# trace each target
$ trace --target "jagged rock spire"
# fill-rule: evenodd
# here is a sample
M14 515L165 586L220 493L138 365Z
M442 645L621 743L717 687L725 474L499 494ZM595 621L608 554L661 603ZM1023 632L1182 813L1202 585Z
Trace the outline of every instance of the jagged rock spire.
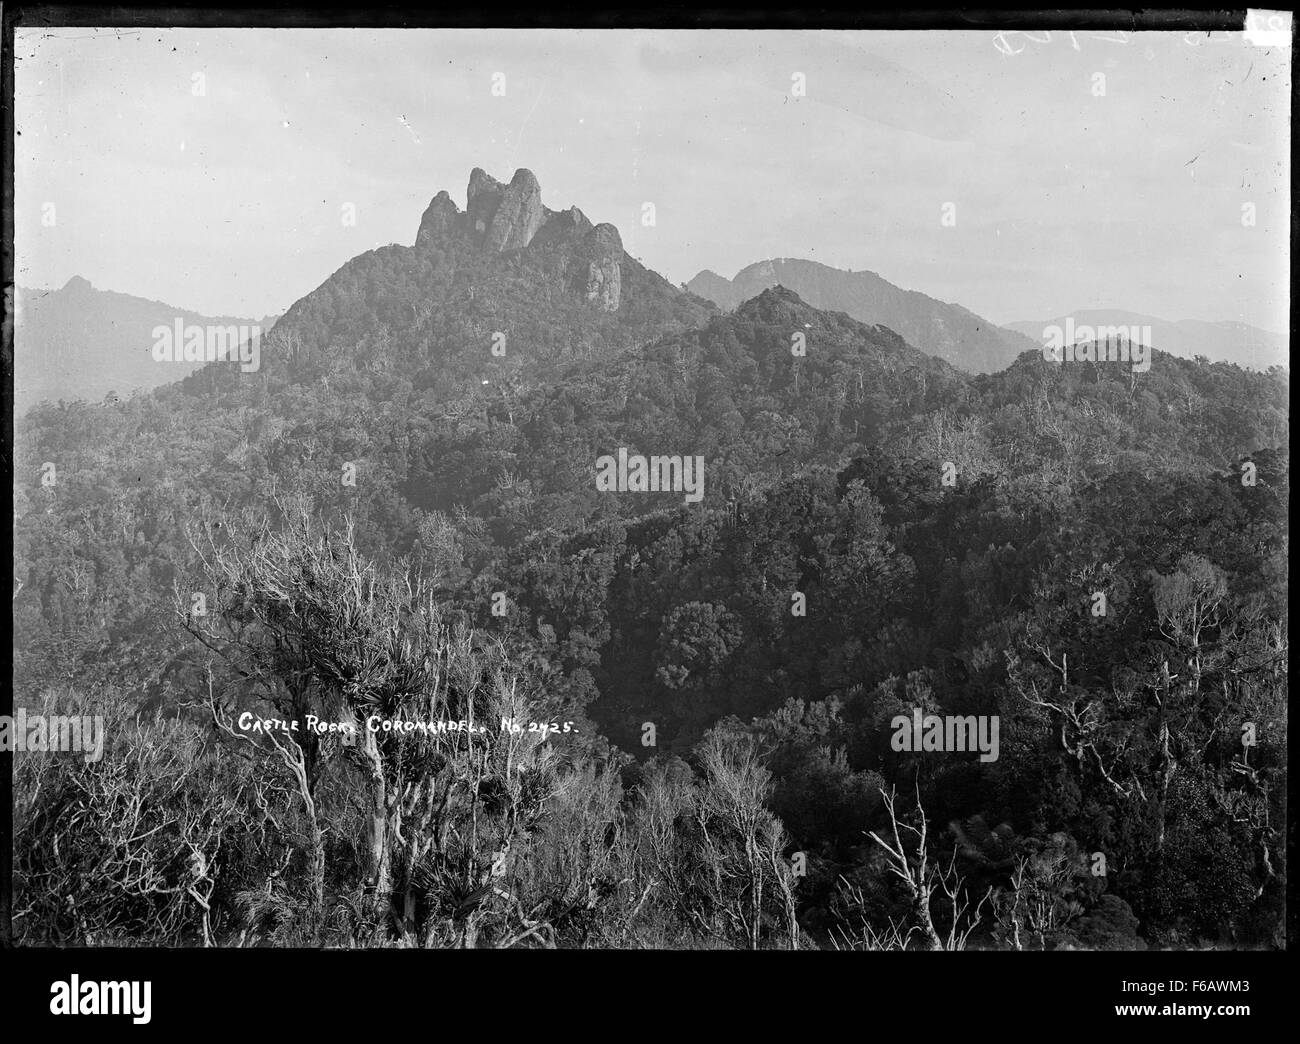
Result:
M461 216L460 210L452 200L446 190L438 192L423 215L416 239L416 246L420 247L432 244L445 239L454 231Z
M462 214L445 191L438 192L425 211L416 239L416 248L426 247L458 235L465 235L492 254L525 249L536 239L548 247L567 242L580 265L585 261L585 270L579 270L576 287L590 303L606 311L616 311L621 303L623 248L619 233L612 224L593 225L577 207L556 214L542 205L540 185L531 171L523 168L516 170L509 184L502 184L479 167L473 168L468 182L466 211Z

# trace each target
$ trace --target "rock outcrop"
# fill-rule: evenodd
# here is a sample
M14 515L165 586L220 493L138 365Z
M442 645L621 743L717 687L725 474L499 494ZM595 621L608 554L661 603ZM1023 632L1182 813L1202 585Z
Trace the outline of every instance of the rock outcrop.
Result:
M486 236L488 227L493 218L505 192L505 186L488 175L481 168L475 167L471 173L467 190L467 213L471 233L481 237Z
M466 211L462 213L444 190L432 199L422 218L415 245L418 250L459 237L494 255L534 247L538 250L557 253L554 261L567 283L589 303L606 312L618 311L622 297L622 263L625 257L619 231L611 224L594 225L576 206L557 213L542 205L540 184L530 170L520 168L506 186L479 168L474 168L468 182Z
M439 192L431 202L422 217L415 244L418 249L444 240L454 233L462 217L460 210L445 190Z
M619 263L623 255L621 239L617 230L612 224L603 223L594 227L583 240L583 255L588 263L585 291L586 299L606 311L617 311L621 297L621 269Z
M524 168L515 172L510 184L505 190L493 217L487 229L484 244L487 249L497 252L521 249L529 244L540 227L544 217L540 186L532 173Z
M589 219L576 206L557 213L549 213L542 227L533 241L539 245L566 242L581 242L593 227Z
M471 232L488 251L501 252L522 249L530 243L547 216L542 204L540 186L532 172L522 168L516 171L509 185L504 185L489 176L479 167L472 171L467 192L467 212Z

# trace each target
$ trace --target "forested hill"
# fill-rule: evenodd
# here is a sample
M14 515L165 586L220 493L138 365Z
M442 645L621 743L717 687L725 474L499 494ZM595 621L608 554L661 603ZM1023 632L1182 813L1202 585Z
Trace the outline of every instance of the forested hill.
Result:
M785 287L771 287L725 316L626 257L613 227L546 210L527 171L502 185L476 170L464 214L441 194L426 212L414 246L385 248L355 259L287 312L265 344L258 373L216 363L178 385L115 403L42 405L16 424L14 674L20 701L57 686L127 691L142 707L174 709L202 684L200 651L176 622L174 597L195 592L198 538L301 497L321 527L352 518L360 551L389 569L402 557L432 585L444 607L492 634L537 678L545 715L581 725L566 757L612 756L630 786L647 770L610 752L692 758L707 730L757 735L771 756L774 813L814 865L804 900L810 925L824 923L836 880L881 881L860 850L865 822L878 822L880 784L919 785L936 824L947 823L990 884L1008 853L1124 852L1107 886L1123 906L1100 908L1094 881L1070 896L1097 921L1088 938L1135 940L1134 915L1152 940L1187 940L1226 931L1264 945L1279 922L1281 866L1275 827L1285 789L1285 601L1289 375L1155 355L1146 373L1126 363L1055 363L1029 351L1002 372L973 377L915 349L891 330L811 307ZM1002 755L990 765L956 756L939 764L890 748L888 721L913 709L1002 717ZM597 490L596 459L619 452L704 458L703 496ZM1259 725L1248 777L1235 769L1243 720ZM646 722L656 725L657 747L642 746Z
M891 331L811 308L786 289L772 288L728 315L667 320L668 331L639 346L627 331L584 356L560 355L534 361L518 346L536 343L508 333L505 358L491 356L490 339L471 350L462 343L447 370L489 374L446 381L461 390L440 394L435 365L395 360L380 366L369 351L342 351L335 333L318 355L335 360L324 371L273 354L337 293L336 279L291 309L264 350L263 371L247 375L219 363L177 385L112 405L46 405L19 422L16 496L20 626L31 626L35 667L74 670L41 650L43 640L90 647L114 634L139 638L157 631L150 596L165 591L184 551L183 528L205 510L262 505L270 494L307 494L326 512L353 516L366 551L384 557L422 551L431 527L473 555L463 569L482 578L529 534L582 532L606 520L680 509L680 493L598 493L593 477L596 458L618 451L704 456L704 498L695 515L723 513L815 467L837 469L868 453L904 462L940 493L941 469L951 461L958 490L980 480L1064 495L1114 473L1235 474L1244 456L1287 445L1287 374L1261 374L1156 354L1149 373L1135 373L1124 363L1058 365L1029 352L1004 372L972 378L910 347ZM93 592L95 626L70 638L59 605L80 604ZM449 330L466 321L473 302L461 298L429 314L428 326ZM691 300L667 287L664 299L690 318ZM592 318L580 298L570 302L576 327ZM56 485L41 485L46 462L56 465ZM489 275L523 261L499 257ZM346 465L355 471L354 485L341 481ZM792 354L796 334L806 354Z
M710 271L701 272L685 286L724 309L731 309L771 287L785 285L816 307L843 311L857 319L895 329L913 345L968 372L979 373L1000 371L1021 353L1037 345L1038 330L1032 340L1024 332L1003 328L960 306L940 301L914 290L903 290L871 271L844 271L813 261L783 258L749 264L730 281Z
M520 169L506 186L476 167L467 186L467 210L462 213L445 191L438 193L424 213L412 247L392 245L357 256L288 310L263 353L263 375L312 384L350 373L393 374L410 383L414 391L453 395L474 382L546 375L560 361L602 356L666 332L697 326L716 310L712 304L676 288L625 253L618 230L608 224L594 224L576 207L556 213L542 204L540 187L531 172ZM197 380L233 379L228 370L212 370Z

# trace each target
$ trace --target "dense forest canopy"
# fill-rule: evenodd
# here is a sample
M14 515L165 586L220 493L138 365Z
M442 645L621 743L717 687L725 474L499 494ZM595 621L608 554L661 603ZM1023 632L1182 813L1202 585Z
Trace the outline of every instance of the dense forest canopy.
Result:
M464 214L434 207L415 247L388 247L356 258L288 311L265 341L258 373L216 363L177 384L115 403L44 402L16 423L14 679L19 705L101 707L111 723L104 762L72 768L51 758L23 762L16 827L17 932L30 941L186 940L497 945L993 946L1019 948L1281 945L1285 886L1286 614L1289 376L1155 353L1147 373L1123 363L1055 363L1029 351L1001 372L972 376L912 348L891 330L813 308L778 286L723 314L599 241L580 212L550 213L524 248L492 252ZM371 707L396 714L557 723L551 735L394 736L249 738L237 716L365 720ZM615 451L703 456L705 497L596 490L594 462ZM998 758L897 749L891 721L922 713L998 718ZM130 853L111 841L130 806L159 831ZM45 827L62 808L99 822L73 847ZM89 910L72 917L58 898L73 881ZM608 296L610 256L618 264L618 305ZM125 866L147 866L155 887L133 880Z

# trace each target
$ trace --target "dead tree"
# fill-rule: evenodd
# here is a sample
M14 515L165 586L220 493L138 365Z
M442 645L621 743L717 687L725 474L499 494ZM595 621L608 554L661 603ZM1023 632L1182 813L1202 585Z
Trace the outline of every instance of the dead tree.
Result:
M893 845L873 831L867 833L889 855L889 871L903 881L910 899L910 914L927 950L964 950L968 938L980 922L982 908L992 890L979 900L973 910L955 866L955 853L947 868L931 864L927 845L928 823L921 803L918 783L916 792L919 827L899 820L896 807L896 792L891 786L889 793L880 790L891 823ZM941 892L949 901L951 924L946 937L939 935L930 908L936 892ZM905 833L913 840L914 852L907 852L902 839ZM893 939L898 939L899 931L891 925ZM904 945L911 932L901 939Z

